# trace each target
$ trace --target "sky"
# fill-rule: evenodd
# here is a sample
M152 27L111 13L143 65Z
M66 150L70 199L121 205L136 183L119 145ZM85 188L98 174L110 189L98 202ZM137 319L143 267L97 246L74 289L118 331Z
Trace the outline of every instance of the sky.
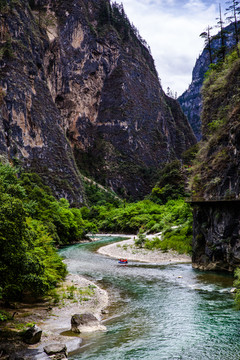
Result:
M129 19L138 29L142 38L146 40L151 50L162 86L166 93L168 87L179 96L187 89L191 82L193 68L197 59L204 47L204 40L198 36L206 30L207 26L215 26L217 22L216 18L219 16L219 4L221 2L224 14L225 6L225 0L117 0L117 3L122 3ZM218 32L217 28L212 32Z

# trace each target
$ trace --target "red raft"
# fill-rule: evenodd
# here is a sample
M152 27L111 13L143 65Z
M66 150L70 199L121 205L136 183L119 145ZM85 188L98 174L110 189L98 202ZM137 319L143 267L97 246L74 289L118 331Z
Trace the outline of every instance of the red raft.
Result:
M119 259L118 263L123 264L127 264L128 262L128 260L126 259Z

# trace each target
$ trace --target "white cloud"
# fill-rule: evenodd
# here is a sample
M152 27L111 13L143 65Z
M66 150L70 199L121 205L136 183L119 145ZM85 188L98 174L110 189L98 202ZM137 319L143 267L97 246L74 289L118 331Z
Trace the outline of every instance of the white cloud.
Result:
M213 1L201 0L120 0L123 4L126 12L130 20L139 30L142 37L147 41L151 48L153 57L165 91L169 85L173 92L177 91L179 95L187 88L191 81L192 70L196 60L203 47L203 41L198 35L209 25L213 25L216 23L215 19L218 14L218 0Z

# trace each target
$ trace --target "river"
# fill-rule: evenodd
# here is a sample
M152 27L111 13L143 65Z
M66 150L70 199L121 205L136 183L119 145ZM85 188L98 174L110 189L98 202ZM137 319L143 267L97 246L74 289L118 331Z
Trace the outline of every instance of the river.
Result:
M94 360L134 360L138 359L151 360L240 360L240 312L234 308L233 296L230 292L233 280L230 275L208 272L202 272L192 269L191 264L183 264L162 266L151 264L131 262L126 266L118 264L117 260L106 257L96 253L96 249L106 244L120 239L109 237L99 237L98 242L70 246L63 249L59 252L67 260L69 272L83 275L90 278L109 291L111 300L108 318L104 323L107 327L107 331L85 336L81 351L69 357L69 360Z

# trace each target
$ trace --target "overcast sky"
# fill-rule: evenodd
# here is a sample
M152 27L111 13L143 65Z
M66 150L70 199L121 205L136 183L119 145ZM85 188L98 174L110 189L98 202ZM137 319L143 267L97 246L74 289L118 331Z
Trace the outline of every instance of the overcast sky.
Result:
M225 9L225 0L117 0L118 3L123 3L125 11L129 19L138 29L142 37L146 40L150 47L163 88L165 92L168 86L174 93L177 92L178 96L187 89L191 82L192 70L197 59L203 48L203 40L198 35L205 30L208 25L212 26L216 24L216 19L219 15L219 3L222 3L223 9Z

